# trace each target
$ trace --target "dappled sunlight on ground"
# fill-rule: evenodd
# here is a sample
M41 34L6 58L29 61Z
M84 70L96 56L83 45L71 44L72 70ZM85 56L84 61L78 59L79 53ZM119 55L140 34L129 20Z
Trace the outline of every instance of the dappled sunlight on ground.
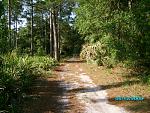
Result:
M24 109L24 113L125 113L130 112L145 113L149 113L150 99L149 98L148 93L144 94L146 86L142 85L140 81L135 77L129 76L128 70L124 69L118 68L111 69L107 69L104 67L98 67L94 65L89 65L78 59L69 59L56 68L55 69L52 76L48 78L44 79L40 79L36 80L28 95L25 95ZM133 96L135 95L140 95L145 97L144 101L135 102L123 101L114 101L115 96ZM140 83L140 88L139 86Z

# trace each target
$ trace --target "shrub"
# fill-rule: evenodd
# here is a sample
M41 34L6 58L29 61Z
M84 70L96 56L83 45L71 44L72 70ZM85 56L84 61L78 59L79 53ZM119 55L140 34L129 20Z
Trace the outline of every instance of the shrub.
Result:
M105 65L103 66L111 67L116 64L117 54L118 51L112 46L111 45L112 41L113 42L109 36L103 36L100 41L95 42L97 43L88 44L84 45L80 54L81 59L84 59L88 61L88 62L92 62L93 64L93 62L99 65Z

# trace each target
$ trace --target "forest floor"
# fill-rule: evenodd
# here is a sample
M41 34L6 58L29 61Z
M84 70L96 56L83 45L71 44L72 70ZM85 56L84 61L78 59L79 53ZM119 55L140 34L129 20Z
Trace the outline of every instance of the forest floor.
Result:
M23 109L24 113L125 113L129 112L142 113L150 113L150 93L146 85L141 84L138 79L130 76L127 69L117 67L112 69L107 69L104 67L98 67L94 65L89 65L77 59L72 58L61 64L55 69L50 77L46 78L40 78L36 80L25 98L24 105ZM116 101L113 99L117 96L133 96L138 95L144 96L145 100L137 102L138 101Z

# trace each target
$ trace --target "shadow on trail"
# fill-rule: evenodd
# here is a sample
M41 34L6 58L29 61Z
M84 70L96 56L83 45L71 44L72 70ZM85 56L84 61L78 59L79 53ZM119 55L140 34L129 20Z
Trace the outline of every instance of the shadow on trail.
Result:
M56 67L54 70L54 71L59 72L67 72L71 71L67 69L63 69L61 65L60 67Z
M78 88L70 90L70 92L79 93L84 93L93 92L102 91L103 89L107 89L120 87L126 85L132 85L136 84L141 83L141 82L137 80L132 80L134 81L128 81L115 83L111 85L100 85L96 87L92 87ZM143 113L150 113L150 108L149 110L150 102L150 98L144 98L144 100L142 101L129 101L134 104L130 104L132 105L126 104L129 106L125 106L126 109L134 112ZM111 105L113 102L113 105L119 105L124 104L130 102L128 101L116 101L114 96L114 98L110 98L108 97L108 101ZM85 97L88 99L93 103L106 102L107 100L107 99L99 98L87 97L89 98Z
M66 90L64 85L63 87L62 82L64 81L48 80L40 79L42 80L36 80L32 87L30 92L25 98L23 112L26 113L63 113L68 110L71 109L71 106L67 99L66 100L64 94ZM62 96L63 98L65 100L62 100Z
M81 60L67 60L63 62L67 63L85 63L87 61Z
M75 92L78 93L76 92L83 93L90 92L94 92L107 89L116 88L127 85L132 85L140 83L140 81L136 80L131 81L119 82L113 84L107 85L100 85L96 87L90 87L82 88L78 88L70 90L70 92Z
M102 89L106 89L117 88L123 86L127 86L125 85L130 86L136 84L138 84L142 82L138 80L133 80L129 81L127 80L123 82L119 82L108 85L101 85Z

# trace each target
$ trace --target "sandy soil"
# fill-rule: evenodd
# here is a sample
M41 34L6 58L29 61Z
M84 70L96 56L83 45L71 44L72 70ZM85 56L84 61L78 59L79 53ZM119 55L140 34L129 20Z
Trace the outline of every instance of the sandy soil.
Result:
M92 80L88 75L86 72L86 70L83 70L80 66L80 61L74 59L70 59L65 65L63 68L63 69L67 71L61 73L62 79L69 82L70 88L66 89L70 92L76 92L76 96L79 101L84 105L84 113L127 113L123 108L115 106L116 105L111 105L108 103L107 94L106 90L103 89L99 87L95 84L94 84Z
M36 80L33 86L30 91L26 96L23 109L24 113L128 113L122 107L118 107L114 105L109 104L106 90L103 89L95 84L86 72L86 70L83 70L80 66L80 62L82 61L75 59L70 59L64 63L60 66L56 68L52 76L46 79L42 79Z

